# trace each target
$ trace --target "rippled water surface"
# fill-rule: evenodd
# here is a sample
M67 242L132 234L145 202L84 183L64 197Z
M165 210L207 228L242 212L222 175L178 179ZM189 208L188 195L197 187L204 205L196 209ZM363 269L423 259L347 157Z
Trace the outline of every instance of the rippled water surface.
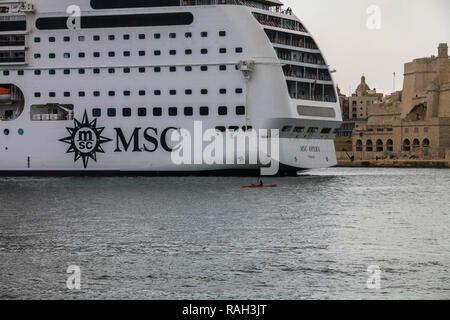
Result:
M279 184L275 189L242 189L241 185L255 182L253 178L237 177L218 177L0 178L0 298L7 299L79 299L83 298L204 299L215 298L234 299L371 299L450 298L450 170L414 169L333 169L306 171L302 176L293 178L266 178L264 182ZM81 269L82 287L80 291L69 291L66 287L68 265L78 265ZM366 288L369 265L378 265L381 270L381 289Z

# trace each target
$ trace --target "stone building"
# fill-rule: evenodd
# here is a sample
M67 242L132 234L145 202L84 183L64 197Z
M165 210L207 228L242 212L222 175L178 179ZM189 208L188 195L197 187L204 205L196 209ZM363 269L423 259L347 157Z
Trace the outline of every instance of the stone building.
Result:
M368 104L367 113L367 122L358 125L353 131L352 146L354 160L407 159L413 159L432 160L445 158L450 160L450 63L447 44L439 44L437 57L421 58L405 64L403 91L394 93L386 98L381 102L377 102L373 105ZM352 108L352 101L349 106ZM366 81L362 81L363 86Z
M377 93L375 89L371 90L367 83L364 74L361 78L361 82L358 86L355 92L349 99L349 104L348 108L349 120L358 121L364 120L368 118L368 112L370 106L377 102L381 102L383 97L383 93Z

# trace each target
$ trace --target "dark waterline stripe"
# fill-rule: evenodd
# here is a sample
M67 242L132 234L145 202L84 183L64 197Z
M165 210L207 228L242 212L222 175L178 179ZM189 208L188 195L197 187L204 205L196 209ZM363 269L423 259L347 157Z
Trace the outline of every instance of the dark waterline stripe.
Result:
M94 9L110 9L131 8L155 7L181 6L179 0L91 0L91 7Z
M194 19L192 13L188 12L180 12L178 13L168 13L146 14L118 15L87 16L81 17L81 29L107 28L141 27L158 26L165 26L188 25L192 24ZM50 17L48 18L38 18L36 21L36 27L40 30L61 30L68 29L67 26L68 17Z

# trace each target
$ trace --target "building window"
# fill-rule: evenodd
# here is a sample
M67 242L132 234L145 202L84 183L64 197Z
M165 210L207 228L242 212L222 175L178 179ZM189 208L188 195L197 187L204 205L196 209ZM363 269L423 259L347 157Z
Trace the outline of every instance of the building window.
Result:
M114 108L109 108L108 107L107 112L108 117L116 117L116 109Z
M154 107L156 108L153 108L153 116L160 117L158 116L162 116L162 108L158 107Z
M92 116L95 117L101 117L101 109L97 108L93 108L95 109L92 109Z
M243 106L237 106L236 109L236 115L245 115L245 107Z
M191 107L185 107L184 110L184 115L187 116L192 116L193 114L193 108Z
M373 150L373 145L372 140L367 140L366 145L366 151L368 152L372 152Z
M228 111L227 107L225 106L220 106L218 109L218 114L222 116L227 115Z
M200 107L200 115L203 116L208 116L209 114L209 108L207 106L204 106Z
M125 117L131 117L131 108L123 108L122 111L122 116Z
M147 114L147 109L145 108L138 108L138 116L141 117L145 117Z
M177 108L175 107L170 107L168 111L170 117L171 116L177 116Z

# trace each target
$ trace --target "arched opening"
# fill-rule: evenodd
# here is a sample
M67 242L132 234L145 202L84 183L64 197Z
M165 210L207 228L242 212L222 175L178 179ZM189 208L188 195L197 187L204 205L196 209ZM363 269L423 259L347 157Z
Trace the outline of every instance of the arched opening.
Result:
M418 150L420 147L420 143L419 139L414 139L413 142L413 148L414 150Z
M0 84L0 121L12 121L18 118L22 114L24 107L24 96L21 90L16 86L12 84Z
M363 151L363 144L361 140L357 140L356 145L356 151Z
M422 146L425 148L429 148L430 146L430 142L428 138L425 138L422 143Z
M373 145L372 140L367 140L366 145L366 151L368 152L372 152L373 150Z
M381 139L378 139L376 142L376 151L378 152L382 152L384 151L383 142Z
M409 139L405 139L403 142L403 151L405 151L409 152L411 149L410 145L410 141Z
M387 151L392 152L393 152L393 141L392 139L388 139L386 144L387 146Z

